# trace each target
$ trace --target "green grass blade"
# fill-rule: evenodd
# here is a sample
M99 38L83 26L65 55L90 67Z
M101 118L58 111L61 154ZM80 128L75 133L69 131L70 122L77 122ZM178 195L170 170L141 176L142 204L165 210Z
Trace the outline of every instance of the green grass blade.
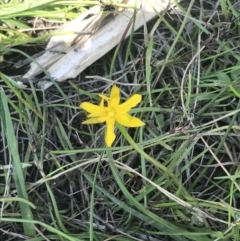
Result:
M19 198L22 198L28 201L28 195L26 189L26 184L24 178L23 171L19 155L17 142L16 139L12 122L9 110L6 96L3 89L0 89L0 116L2 123L3 121L4 133L7 140L9 151L11 153L13 170L14 180ZM29 220L33 220L33 215L30 206L28 205L24 202L19 202L20 207L21 211L22 219ZM31 236L35 236L36 234L31 222L27 223L23 223L24 231L25 235Z

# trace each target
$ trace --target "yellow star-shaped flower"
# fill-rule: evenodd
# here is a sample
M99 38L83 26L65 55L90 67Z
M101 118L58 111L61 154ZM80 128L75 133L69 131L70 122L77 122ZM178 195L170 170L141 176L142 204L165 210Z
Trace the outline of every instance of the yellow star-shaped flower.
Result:
M128 112L140 102L142 98L141 94L136 94L131 97L126 101L120 105L120 89L115 85L111 88L110 97L100 94L99 95L101 99L99 106L88 102L83 102L80 107L90 113L87 120L82 123L85 124L93 124L102 123L106 122L106 130L105 141L107 146L110 148L116 137L114 130L115 122L123 126L128 127L139 127L145 125L140 119L132 116ZM106 100L107 104L107 107L103 105Z

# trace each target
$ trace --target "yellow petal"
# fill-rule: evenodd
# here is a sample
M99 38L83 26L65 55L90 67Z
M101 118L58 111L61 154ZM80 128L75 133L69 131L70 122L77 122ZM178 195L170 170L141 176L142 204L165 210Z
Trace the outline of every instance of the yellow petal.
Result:
M122 113L126 113L131 110L131 108L136 106L140 101L141 103L142 96L140 94L136 94L134 95L126 101L118 106L117 111L119 114Z
M102 117L106 116L106 110L104 109L100 112L102 113L92 113L86 116L89 118L94 117Z
M111 90L109 104L108 106L111 108L113 108L119 105L120 99L120 92L119 88L115 85L114 84Z
M119 96L120 95L120 91L118 87L115 85L113 85L113 86L110 93L110 98L114 97L115 96Z
M111 147L111 146L114 141L116 137L116 136L114 132L114 127L115 121L112 117L111 119L108 119L106 123L106 130L105 141L107 146L110 147Z
M109 118L110 117L106 115L104 116L98 117L98 119L101 123L106 122Z
M103 108L104 106L104 99L102 98L100 103L100 107Z
M106 121L102 121L100 118L94 117L92 118L90 118L82 122L82 124L96 124L105 122Z
M98 96L104 100L106 100L108 102L109 101L109 97L105 96L107 95L99 94Z
M108 112L108 108L106 107L104 107L104 99L102 99L100 103L100 107L99 105L100 109L98 111L91 113L87 116L88 118L93 117L101 117L106 116Z
M83 102L80 106L80 107L89 113L94 114L96 115L94 116L100 115L102 112L102 107L91 103L89 102Z
M146 124L142 122L139 118L133 117L127 113L125 114L115 116L116 121L120 124L127 127L139 127L144 125Z

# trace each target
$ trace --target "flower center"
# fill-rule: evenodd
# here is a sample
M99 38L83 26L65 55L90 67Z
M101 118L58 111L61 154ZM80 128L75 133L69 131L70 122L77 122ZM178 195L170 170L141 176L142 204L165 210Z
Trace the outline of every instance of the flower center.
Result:
M109 108L108 113L108 117L112 118L113 117L115 116L115 112L113 108Z

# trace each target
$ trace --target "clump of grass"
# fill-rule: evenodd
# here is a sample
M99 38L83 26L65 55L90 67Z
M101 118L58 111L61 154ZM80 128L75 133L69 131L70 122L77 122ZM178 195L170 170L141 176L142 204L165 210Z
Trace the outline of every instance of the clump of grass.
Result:
M79 78L59 84L48 90L38 90L31 81L26 89L19 89L9 81L10 76L3 72L1 76L1 100L0 109L2 138L1 155L1 222L0 230L5 240L106 240L197 240L239 240L238 224L239 220L239 160L239 119L240 103L238 41L239 43L238 8L237 3L222 0L217 7L214 1L199 1L183 2L148 24L147 28L141 29L82 73ZM98 93L106 92L114 82L118 85L125 99L134 93L141 93L144 99L134 113L146 123L145 128L129 129L128 133L133 141L129 143L117 129L117 140L111 149L104 147L104 125L81 125L87 116L78 106L83 101L98 102ZM48 5L51 11L57 5Z

